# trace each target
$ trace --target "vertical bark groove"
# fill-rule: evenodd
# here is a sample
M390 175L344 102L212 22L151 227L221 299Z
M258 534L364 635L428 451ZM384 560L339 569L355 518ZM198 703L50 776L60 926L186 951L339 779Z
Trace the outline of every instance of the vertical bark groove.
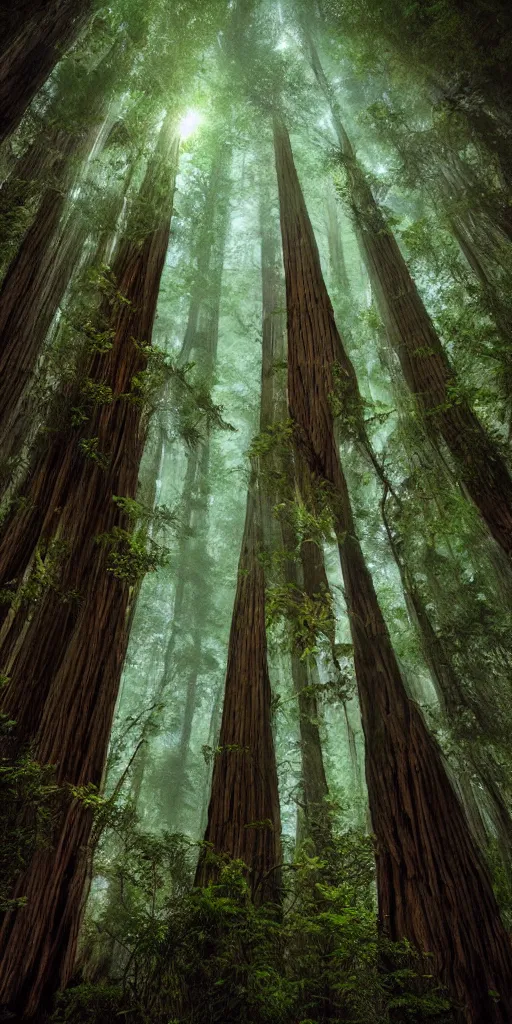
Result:
M238 580L230 635L223 710L218 749L215 759L205 842L211 844L216 853L242 860L249 869L249 881L255 902L277 901L279 897L280 820L277 773L271 722L271 691L267 660L264 570L260 559L262 540L260 499L254 475L249 490L243 539L239 563ZM196 884L204 885L215 876L216 869L202 853L196 875Z
M490 882L446 773L438 748L427 730L417 707L408 699L388 633L355 530L347 487L334 441L333 419L328 396L333 392L332 372L341 343L321 271L317 247L296 173L289 138L282 122L275 118L275 144L288 305L289 396L290 414L296 425L297 438L313 482L330 488L336 523L366 747L366 772L372 821L377 843L377 873L381 927L393 939L406 937L421 950L432 952L436 968L454 997L462 1004L468 1024L506 1024L512 1012L512 954L509 940L501 921ZM498 1002L488 994L491 989L501 994Z
M464 394L454 369L451 365L408 269L395 238L374 198L343 126L338 103L324 72L311 35L305 30L312 66L318 82L329 104L347 178L350 198L358 239L380 313L400 363L405 381L418 403L430 432L443 440L454 460L464 489L477 508L492 536L512 559L512 479L504 459L485 431Z
M34 4L23 4L21 9L0 20L0 27L4 29L0 53L0 142L16 129L32 99L45 82L57 63L85 25L92 11L92 0L50 0L45 4L38 0Z
M178 144L167 117L139 195L145 209L154 208L153 222L140 240L128 231L113 267L118 292L126 301L104 299L104 314L113 332L111 350L92 356L88 377L112 387L113 400L95 407L84 427L59 431L35 462L25 489L29 503L23 514L10 517L3 534L3 551L25 539L24 551L30 559L38 542L56 537L64 547L57 586L46 589L33 609L20 607L13 619L23 618L23 644L10 645L8 629L0 646L2 664L8 657L10 682L3 695L2 710L8 709L17 723L14 735L15 750L28 745L37 761L56 765L57 782L78 786L101 783L108 742L126 644L133 581L109 571L109 549L97 539L117 527L130 530L125 516L112 500L115 495L135 498L146 423L140 402L129 397L133 379L147 364L146 352L138 343L150 343L162 271L168 246L177 160ZM28 896L26 908L6 914L0 932L0 1000L30 1015L69 979L74 957L87 864L86 847L91 824L90 813L79 800L69 800L57 825L52 848L38 852L17 882L15 894ZM86 458L79 442L97 439L97 450L106 460Z
M254 902L278 902L280 892L280 814L278 784L271 716L271 689L268 669L265 609L265 575L261 555L268 538L268 497L253 467L248 493L244 531L238 569L238 579L230 634L224 700L218 751L215 758L205 842L212 844L215 851L243 861L249 869L249 881ZM262 216L262 279L263 289L260 430L272 423L275 326L273 317L275 293L275 262L272 255L272 245ZM209 864L207 855L201 854L195 883L204 884L215 875L215 867Z

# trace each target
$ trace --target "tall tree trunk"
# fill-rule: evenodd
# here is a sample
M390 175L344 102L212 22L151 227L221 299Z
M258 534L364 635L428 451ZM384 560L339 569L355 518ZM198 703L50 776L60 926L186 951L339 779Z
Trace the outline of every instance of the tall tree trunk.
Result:
M198 261L184 338L178 361L182 364L193 357L200 361L201 372L209 383L216 367L220 308L225 248L229 224L229 211L231 150L226 145L220 145L213 158L197 245ZM207 543L210 447L209 434L189 452L181 499L184 527L176 562L177 578L172 615L172 626L166 648L163 668L154 696L155 702L160 703L172 682L176 644L185 622L199 615L190 591L189 571L192 563L200 565L207 556ZM162 795L162 802L169 808L168 819L173 815L180 802L185 781L192 722L189 718L195 711L197 679L204 624L195 620L193 642L197 649L194 655L195 668L188 677L185 714L180 745L179 775L171 786L171 792ZM140 794L149 755L149 745L144 743L137 765ZM200 535L195 549L190 535L194 526L194 518ZM194 515L198 501L201 506L201 516ZM151 728L152 718L147 721L146 733ZM175 752L170 752L170 760L174 763ZM186 599L192 598L192 608Z
M35 1L5 15L0 11L0 28L4 28L0 45L0 142L13 132L20 122L30 102L46 81L53 69L86 23L92 12L92 0L49 0L45 3L40 0Z
M386 510L386 491L382 503L382 516L392 552L399 571L410 618L417 631L424 659L428 667L440 706L450 728L454 730L455 738L472 770L472 774L478 778L485 798L490 819L502 851L504 862L508 871L512 847L512 819L505 800L496 781L497 767L492 747L495 738L493 734L495 712L486 695L474 691L470 698L434 628L422 597L400 551L400 541L391 527ZM463 798L469 818L475 823L475 832L482 838L481 806L475 807L473 787L469 778L459 780L463 793ZM459 719L461 715L466 719L469 714L474 721L481 740L476 750L459 733ZM485 841L488 844L489 830L484 825Z
M86 275L91 268L98 270L107 262L108 254L113 252L116 236L116 229L137 162L132 162L114 203L109 204L109 226L103 230L95 248L90 252L86 252L90 226L72 208L55 247L53 261L48 277L48 291L43 307L45 318L54 306L60 306L73 277L72 294L70 298L70 306L82 289ZM11 421L11 428L2 442L0 468L0 495L5 496L5 491L15 488L23 474L22 454L31 452L35 441L48 412L46 406L38 401L38 387L32 387L30 382ZM47 391L54 390L56 382L52 369L52 351L57 350L66 319L62 318L57 325L55 315L44 345L45 354L37 368L37 385L41 382ZM66 310L69 314L69 305L66 301ZM0 621L4 618L0 612Z
M504 202L491 205L489 199L477 200L482 191L477 179L456 154L452 153L443 161L439 176L439 188L445 203L450 229L468 265L481 287L484 306L502 340L502 344L493 356L501 372L501 389L508 400L509 412L511 417L510 403L512 399L512 361L509 351L509 341L512 324L512 307L510 296L512 285L512 275L509 269L512 238L512 210Z
M412 157L416 164L422 190L429 192L431 204L438 208L440 199L444 207L448 227L457 243L466 262L480 284L485 306L504 342L503 351L497 352L505 378L503 387L507 395L512 394L510 359L507 349L512 317L512 312L508 295L511 289L511 274L507 267L512 239L512 211L505 191L489 192L488 185L460 155L455 149L441 137L434 137L433 145L415 148ZM405 167L411 163L410 126L402 121L397 129L386 127L388 140L393 143Z
M122 42L120 38L113 45L105 58L86 79L80 98L80 106L86 109L86 129L58 132L59 152L53 165L50 181L45 190L34 220L6 274L0 292L0 458L5 458L2 447L9 434L13 420L35 369L38 357L67 282L71 275L72 265L68 262L57 272L59 233L69 192L77 180L84 162L105 139L105 117L111 92L123 65Z
M215 759L205 842L211 844L215 853L242 860L249 870L249 884L255 902L277 901L279 897L280 821L277 772L271 722L271 691L267 660L265 612L265 576L261 562L262 538L261 511L257 480L253 473L248 495L246 518L239 565L238 581L230 635L223 712L218 748ZM203 850L197 867L196 884L204 885L217 875L218 868Z
M331 495L353 643L355 667L366 745L366 772L373 828L377 839L377 873L381 929L394 940L406 937L420 949L433 953L435 966L454 997L462 1002L468 1024L505 1024L512 1012L512 954L509 939L500 919L491 884L445 770L439 750L427 730L417 707L409 700L355 530L349 495L335 443L330 396L336 393L332 370L338 361L341 342L322 275L317 247L294 165L289 138L282 122L276 117L274 126L288 309L288 377L290 414L296 426L297 445L307 465L303 475L304 490ZM499 1002L489 995L490 989L499 992Z
M113 400L94 406L86 424L74 429L61 428L31 475L25 493L45 497L44 508L30 506L39 523L29 531L36 545L53 540L59 544L60 560L53 584L43 589L38 603L26 613L21 605L15 617L24 617L22 642L9 652L9 682L2 710L9 708L17 723L11 748L23 749L29 743L34 757L43 764L56 764L57 782L80 786L101 784L112 719L126 645L131 591L137 578L135 566L130 569L129 522L112 497L136 498L138 471L146 430L144 414L132 381L147 368L146 344L150 343L162 271L168 246L176 170L178 145L169 116L163 126L155 153L151 158L128 231L114 264L117 295L104 298L104 319L112 331L112 349L92 356L87 378L112 388ZM0 933L0 1000L29 1015L69 978L73 964L87 862L86 848L91 825L91 811L78 799L68 799L56 826L52 849L38 851L16 885L15 895L28 897L25 908L6 914ZM23 514L8 521L3 542L17 544L23 535ZM120 538L119 559L102 537ZM141 236L139 207L145 212ZM41 488L41 472L47 477L46 488Z
M28 230L46 189L55 169L58 177L60 163L68 145L67 132L54 126L51 131L42 132L23 155L16 162L9 175L0 185L0 226L2 234L2 241L0 253L0 273L2 278L14 258L24 236Z
M278 783L271 719L271 690L267 659L265 608L265 575L261 557L269 524L268 496L259 482L254 466L248 492L245 524L238 570L238 580L230 634L223 710L218 751L215 758L205 843L211 843L216 854L225 854L246 864L253 898L257 903L279 900L280 887L280 817ZM269 426L273 417L273 362L276 339L274 312L275 308L276 262L272 241L262 214L262 265L263 311L262 367L260 407L260 430ZM216 867L204 852L200 856L196 877L196 884L206 884L216 873Z
M305 824L307 833L317 845L320 856L331 836L331 829L327 802L329 793L324 763L319 724L319 712L317 698L311 687L312 679L308 670L295 649L292 653L292 678L297 693L299 709ZM313 599L321 593L325 593L326 578L322 552L314 543L305 541L301 546L301 557L304 593ZM296 585L298 581L289 575L288 579Z
M332 280L336 288L340 289L342 295L348 296L350 289L341 236L341 229L335 195L329 192L327 197L326 210L328 247Z
M443 105L449 109L454 109L466 119L470 133L477 147L481 150L484 161L488 161L489 154L494 158L501 182L505 191L509 193L512 186L512 135L510 119L507 124L491 114L490 110L479 100L474 104L468 104L463 90L458 90L443 89L442 94Z
M79 261L88 235L88 226L79 215L75 216L72 211L66 222L61 235L48 257L32 276L36 293L33 297L29 321L23 332L15 333L15 337L23 344L28 327L31 346L41 349ZM18 363L16 380L19 397L10 415L6 408L10 403L5 404L7 422L4 430L0 430L0 495L10 482L13 468L30 431L35 410L30 400L30 386L36 364L30 370L26 364L22 368ZM6 389L0 384L0 394L5 390L12 392L13 377L4 382L12 386ZM26 387L21 387L22 375L26 380Z
M431 433L443 439L453 458L465 490L475 505L492 535L508 556L512 559L512 479L503 458L488 436L469 404L426 310L395 239L371 191L343 126L337 101L323 71L312 37L308 32L307 37L313 70L330 106L347 176L351 206L354 214L358 238L381 316L400 362L406 383L416 399Z
M67 164L74 156L74 147L80 148L81 139L102 120L113 82L117 81L124 37L119 36L96 66L83 68L78 62L78 70L70 73L70 64L74 69L77 65L71 61L66 62L61 77L57 79L52 97L45 111L41 126L30 145L16 160L0 187L0 223L2 238L0 254L0 268L3 274L13 259L36 213L48 187L53 184L65 191L73 182L66 183ZM101 132L98 136L97 149L101 147Z
M284 297L284 286L280 246L271 206L271 197L267 182L261 181L260 186L260 211L262 298L262 385L259 428L263 430L286 418L286 395L274 380L277 365L286 361L286 337L283 313ZM328 792L318 720L319 713L315 693L311 689L311 670L301 656L301 651L294 645L291 651L292 680L298 703L303 805L303 814L299 815L301 832L316 844L320 853L329 837L330 829L327 802ZM281 525L281 541L288 555L284 567L285 581L294 588L299 600L303 590L311 597L317 595L326 582L322 553L314 544L304 543L301 549L302 581L298 562L294 554L300 544L291 524L283 521ZM282 459L276 469L277 477L289 477L292 491L295 485L292 459ZM273 530L271 524L272 512L270 506L266 512L268 522L264 528L269 548L278 544L279 531ZM267 504L271 506L281 498L279 493L270 493L271 485L266 482ZM343 253L333 236L334 250L342 258L333 270L344 266ZM330 227L335 229L331 210Z
M204 370L211 373L216 357L219 305L226 238L229 219L229 209L231 150L222 139L215 152L211 167L200 232L197 241L197 266L193 285L187 325L179 358L184 363L189 361L195 349L203 348L205 358L210 351L210 358ZM214 336L205 338L213 330Z
M223 697L222 689L218 687L215 697L211 713L207 747L211 750L218 745L218 738L220 731L222 713ZM208 792L203 796L199 834L204 836L207 826L209 805Z

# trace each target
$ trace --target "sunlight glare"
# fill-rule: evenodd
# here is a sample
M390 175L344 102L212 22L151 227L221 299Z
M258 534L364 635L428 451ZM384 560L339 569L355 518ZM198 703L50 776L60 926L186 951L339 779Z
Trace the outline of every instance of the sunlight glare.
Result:
M202 122L203 118L199 112L194 110L189 110L180 122L180 136L183 141L187 140L196 130Z

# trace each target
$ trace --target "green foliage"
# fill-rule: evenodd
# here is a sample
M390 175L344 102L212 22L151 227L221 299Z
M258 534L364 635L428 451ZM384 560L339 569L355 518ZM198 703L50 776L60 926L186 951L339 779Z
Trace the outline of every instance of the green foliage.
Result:
M269 456L279 456L290 451L293 447L294 425L292 420L285 420L285 421L274 423L258 434L252 441L248 452L249 458L253 459L258 458L264 459Z
M25 604L34 604L40 602L48 591L52 591L57 594L64 603L79 600L79 595L74 591L64 590L61 585L61 576L62 566L69 557L70 553L69 544L58 537L53 537L47 543L43 543L36 549L30 570L20 586L16 586L18 581L14 580L6 587L0 590L0 604L8 604L15 610Z
M129 301L119 290L115 276L111 268L108 264L103 263L98 266L92 266L88 271L87 276L88 280L95 288L101 296L107 298L111 306L115 309L130 305Z
M13 898L13 887L25 867L30 861L35 851L49 847L52 843L54 822L59 809L62 793L54 779L54 769L50 766L42 766L27 753L13 759L6 757L0 758L0 824L2 839L0 850L0 912L25 906L23 890ZM1 714L0 719L0 740L7 749L17 724ZM8 680L4 679L3 686L8 685Z
M320 547L325 540L332 540L334 531L333 496L329 485L320 480L315 487L314 501L311 490L305 501L302 496L294 493L293 498L289 498L285 491L285 496L288 500L281 500L275 505L273 510L275 517L289 523L298 541L317 543Z
M342 831L333 813L333 837L314 850L307 844L285 862L282 908L256 908L250 901L244 866L220 860L217 882L199 891L191 885L197 846L161 825L190 818L198 835L212 762L226 752L250 756L250 747L216 745L226 650L245 500L243 453L255 428L261 347L261 289L255 183L269 176L269 204L277 231L277 196L269 171L270 116L280 93L323 264L329 259L322 226L332 172L339 197L350 200L350 164L333 151L331 131L298 42L295 5L183 0L172 11L167 0L117 0L103 9L95 30L58 69L2 164L23 149L40 120L49 132L87 132L99 114L85 86L116 38L122 36L122 60L106 62L114 123L104 152L98 151L69 192L69 204L91 227L81 263L51 330L36 390L28 396L29 419L41 421L60 380L72 426L80 428L103 404L132 403L141 408L143 428L156 412L162 440L151 454L147 503L116 494L112 529L98 538L97 557L121 583L141 590L123 684L123 703L109 757L108 798L89 786L71 787L71 796L94 812L93 841L100 839L81 961L85 982L62 995L53 1020L97 1024L125 1017L137 1024L403 1024L444 1023L451 1018L443 997L432 987L429 968L410 948L386 944L377 933L372 841L361 831ZM510 864L482 780L486 769L510 811L510 582L463 495L450 459L431 443L404 390L357 253L350 208L340 230L351 294L333 282L335 312L357 372L362 401L340 363L333 366L330 408L336 423L359 536L411 694L423 707L455 774L465 771L490 823L489 858L495 889L509 923L512 911ZM510 143L493 106L487 59L454 1L324 0L318 23L320 46L330 56L338 95L387 223L371 219L361 196L352 197L363 227L396 232L415 280L462 382L448 389L448 408L470 399L502 454L508 452L511 419L510 258L502 227L510 210L501 182L499 153L488 154L470 111L494 120L497 143ZM332 551L339 519L334 490L317 479L297 487L298 429L285 417L254 438L247 454L271 498L276 524L289 527L296 550L264 553L268 625L280 642L270 652L277 748L285 850L295 843L302 750L290 673L290 647L300 652L310 675L301 695L324 702L309 724L319 725L332 807L361 806L360 822L367 812L350 628ZM114 319L128 313L130 304L103 258L86 268L97 242L143 241L169 199L170 165L162 166L150 194L140 188L164 109L180 115L191 101L205 112L204 136L186 144L153 338L131 338L127 347L137 369L122 395L88 373L112 350ZM438 708L380 517L380 484L361 449L367 430L397 493L395 521L402 559L417 586L447 661L463 684L446 714ZM1 768L0 785L5 791L6 879L11 881L37 847L50 841L53 807L60 800L50 773L27 758ZM61 565L72 553L55 541L39 549L25 579L6 583L0 601L13 607L40 602L49 591L66 601L80 598L60 591ZM13 178L7 204L0 200L0 259L11 257L34 212L41 185ZM296 561L304 540L325 549L331 588L309 596L285 580L286 561ZM219 143L234 150L232 191L218 186L209 267L200 269L211 176ZM471 269L452 231L455 222L484 224L480 277ZM202 291L192 362L183 364L181 344L198 282ZM78 440L82 457L106 472L111 463L97 436ZM284 358L273 361L276 414L285 416ZM461 163L468 170L463 190L441 188L442 173ZM425 74L446 97L433 114L425 90L412 85ZM154 539L166 528L179 531L176 558ZM475 0L486 29L499 1ZM151 507L157 472L159 492L166 504ZM226 238L218 228L233 213ZM212 70L218 55L228 74ZM3 725L8 738L16 724L7 718ZM399 103L404 69L408 87ZM251 109L236 92L251 95Z
M218 858L218 880L199 890L190 885L191 849L180 836L145 837L133 823L124 834L123 855L107 867L112 899L83 940L89 956L102 968L103 980L97 986L87 982L61 996L53 1021L104 1023L106 1013L128 1015L136 1022L191 1024L237 1024L242 1019L258 1024L291 1024L308 1020L318 1024L348 1021L357 1024L447 1024L451 1021L449 1005L430 979L428 969L407 945L391 945L377 936L373 887L373 852L371 839L358 832L345 832L333 838L324 858L303 851L286 867L283 908L269 906L258 908L251 901L243 864ZM332 885L333 872L341 881ZM111 953L102 959L101 948Z
M180 365L163 350L153 345L136 342L138 348L147 360L147 368L132 378L130 392L122 397L131 401L145 404L151 411L156 408L163 395L176 410L177 434L190 447L194 447L213 430L234 431L234 427L223 418L223 408L212 401L210 382L196 372L194 362Z
M202 753L206 764L211 765L217 756L221 755L225 752L230 753L250 754L251 748L247 746L242 746L238 744L227 744L222 746L217 746L213 748L207 745L202 746Z
M116 505L127 517L130 522L152 526L156 529L163 527L176 528L179 524L179 514L178 510L162 505L151 508L138 501L130 498L119 496L114 496L113 500Z
M8 183L4 183L0 193L0 233L1 237L0 250L0 269L5 268L14 256L18 245L30 223L33 212L34 201L41 190L41 183L11 177Z
M108 468L110 460L109 454L100 450L100 441L99 437L93 437L80 439L79 444L80 450L86 459L88 459L97 465L100 469L105 470Z
M73 988L59 995L56 1002L56 1007L51 1019L56 1024L79 1024L110 1024L115 1019L121 1019L133 1020L135 1015L129 999L124 993L121 986L84 984Z
M110 404L113 400L113 392L111 387L102 381L96 381L89 378L84 381L81 388L79 404L72 409L72 416L71 421L74 426L78 426L88 419L88 410L93 407L99 405ZM82 451L90 458L89 451L82 440L81 445Z
M149 572L155 572L159 567L167 564L169 555L168 551L148 536L145 528L130 531L116 525L109 533L99 535L96 539L98 544L107 549L108 553L106 569L119 580L134 586Z
M360 440L364 438L364 428L363 407L358 390L354 382L339 363L335 363L332 368L333 389L329 396L330 406L339 432L339 436L342 441L353 439Z
M335 620L330 592L325 589L314 595L298 591L294 584L277 584L267 589L266 607L267 623L270 629L284 621L288 626L291 644L301 652L301 657L305 659L317 653L319 640L322 636L330 642L334 640Z

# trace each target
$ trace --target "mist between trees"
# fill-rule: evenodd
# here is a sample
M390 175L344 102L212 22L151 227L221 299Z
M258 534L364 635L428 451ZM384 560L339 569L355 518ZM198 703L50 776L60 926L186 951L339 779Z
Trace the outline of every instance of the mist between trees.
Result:
M207 0L90 0L20 0L0 7L0 815L0 1019L7 1021L161 1024L509 1024L512 1019L512 470L512 62L512 11L504 0Z

